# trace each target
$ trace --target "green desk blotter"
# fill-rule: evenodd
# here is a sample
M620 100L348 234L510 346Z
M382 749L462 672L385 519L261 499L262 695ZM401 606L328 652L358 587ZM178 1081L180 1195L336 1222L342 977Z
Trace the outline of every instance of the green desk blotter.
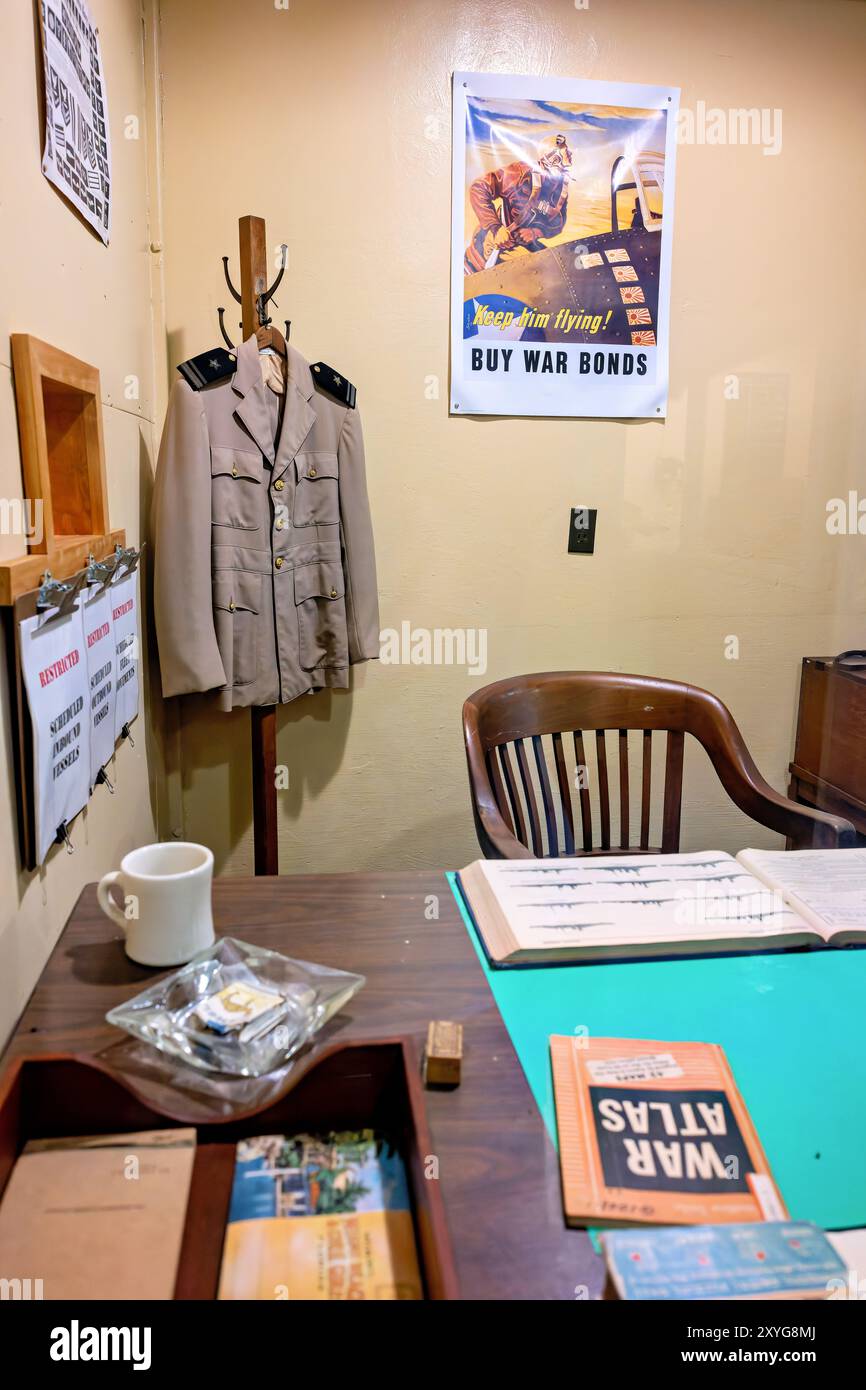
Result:
M548 1045L549 1035L584 1029L596 1036L717 1042L723 1046L793 1220L810 1220L828 1230L866 1225L866 950L855 949L740 955L699 959L491 969L453 874L448 879L493 994L551 1138L556 1145L556 1125Z

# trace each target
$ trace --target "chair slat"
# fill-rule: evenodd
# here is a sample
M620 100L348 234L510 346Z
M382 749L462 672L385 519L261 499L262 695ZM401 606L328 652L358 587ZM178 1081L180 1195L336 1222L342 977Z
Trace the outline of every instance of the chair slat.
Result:
M527 847L529 843L526 825L513 771L508 744L499 744L498 749L502 771L516 829L515 833L519 841Z
M537 853L548 843L552 853L592 854L675 853L681 841L685 734L704 746L725 789L737 806L759 824L781 830L792 844L848 845L855 835L849 823L779 797L759 777L730 711L711 693L683 682L600 671L541 672L494 682L471 695L463 705L463 732L478 835L484 854L511 857ZM584 768L593 731L598 790L577 784L578 796L573 793L574 766L564 746L571 735L578 768ZM620 806L619 829L612 832L610 775L617 777ZM607 730L619 741L611 757L620 759L617 774L608 765ZM640 809L631 807L631 775L640 788ZM510 813L514 832L495 808L498 800ZM632 729L643 734L641 749L628 737ZM656 735L667 739L662 753ZM526 744L532 737L534 762ZM599 808L590 807L598 794Z
M561 733L553 732L552 739L556 772L562 810L564 841L564 853L569 856L574 854L575 848L573 811Z
M646 729L643 734L641 812L640 848L645 851L649 846L649 837L651 797L652 730Z
M593 846L591 800L588 785L583 785L582 776L579 785L579 799L584 851L591 851ZM573 734L575 751L576 767L578 774L585 773L588 781L588 769L583 741L582 731L576 730Z
M531 780L528 762L523 737L514 741L522 787L530 821L531 847L536 858L544 857L544 853L539 815L534 791Z
M511 816L499 764L496 755L496 748L491 748L486 755L486 763L497 806L510 833L514 834L514 826Z
M666 853L677 851L679 847L681 811L684 736L681 731L669 730L667 736L663 813L662 851Z
M620 844L623 849L629 849L629 782L628 759L628 729L620 729L618 741L619 753L620 824Z
M610 849L610 812L608 775L606 754L605 731L597 728L596 734L597 768L599 791L601 835L601 848Z
M544 810L548 843L548 854L553 857L559 857L559 848L554 804L541 735L532 735L532 742Z

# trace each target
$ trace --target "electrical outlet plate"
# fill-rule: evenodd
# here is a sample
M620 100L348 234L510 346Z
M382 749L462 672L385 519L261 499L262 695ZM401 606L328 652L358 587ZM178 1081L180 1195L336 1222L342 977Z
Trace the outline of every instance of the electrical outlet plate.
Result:
M577 554L593 554L594 548L597 513L597 508L576 507L571 509L568 539L568 553Z

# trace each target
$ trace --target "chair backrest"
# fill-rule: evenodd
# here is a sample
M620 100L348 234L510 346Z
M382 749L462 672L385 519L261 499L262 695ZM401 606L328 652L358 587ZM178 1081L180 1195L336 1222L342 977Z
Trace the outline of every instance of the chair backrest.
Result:
M689 696L707 693L681 683L615 673L575 672L518 677L486 687L468 700L464 720L474 724L497 807L509 830L537 857L590 853L675 852L679 846L685 732L691 732ZM653 797L661 781L661 836L650 844ZM640 779L640 802L637 816L632 816L631 779ZM611 797L612 779L618 795Z

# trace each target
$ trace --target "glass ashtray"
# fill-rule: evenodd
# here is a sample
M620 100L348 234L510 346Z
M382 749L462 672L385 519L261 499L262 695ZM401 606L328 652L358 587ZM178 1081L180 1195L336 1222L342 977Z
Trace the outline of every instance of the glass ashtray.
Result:
M256 1078L283 1065L341 1009L366 982L363 976L295 959L224 936L184 966L106 1014L107 1021L164 1052L203 1070ZM232 1009L245 1015L226 1024ZM214 1020L221 1020L219 1032Z

